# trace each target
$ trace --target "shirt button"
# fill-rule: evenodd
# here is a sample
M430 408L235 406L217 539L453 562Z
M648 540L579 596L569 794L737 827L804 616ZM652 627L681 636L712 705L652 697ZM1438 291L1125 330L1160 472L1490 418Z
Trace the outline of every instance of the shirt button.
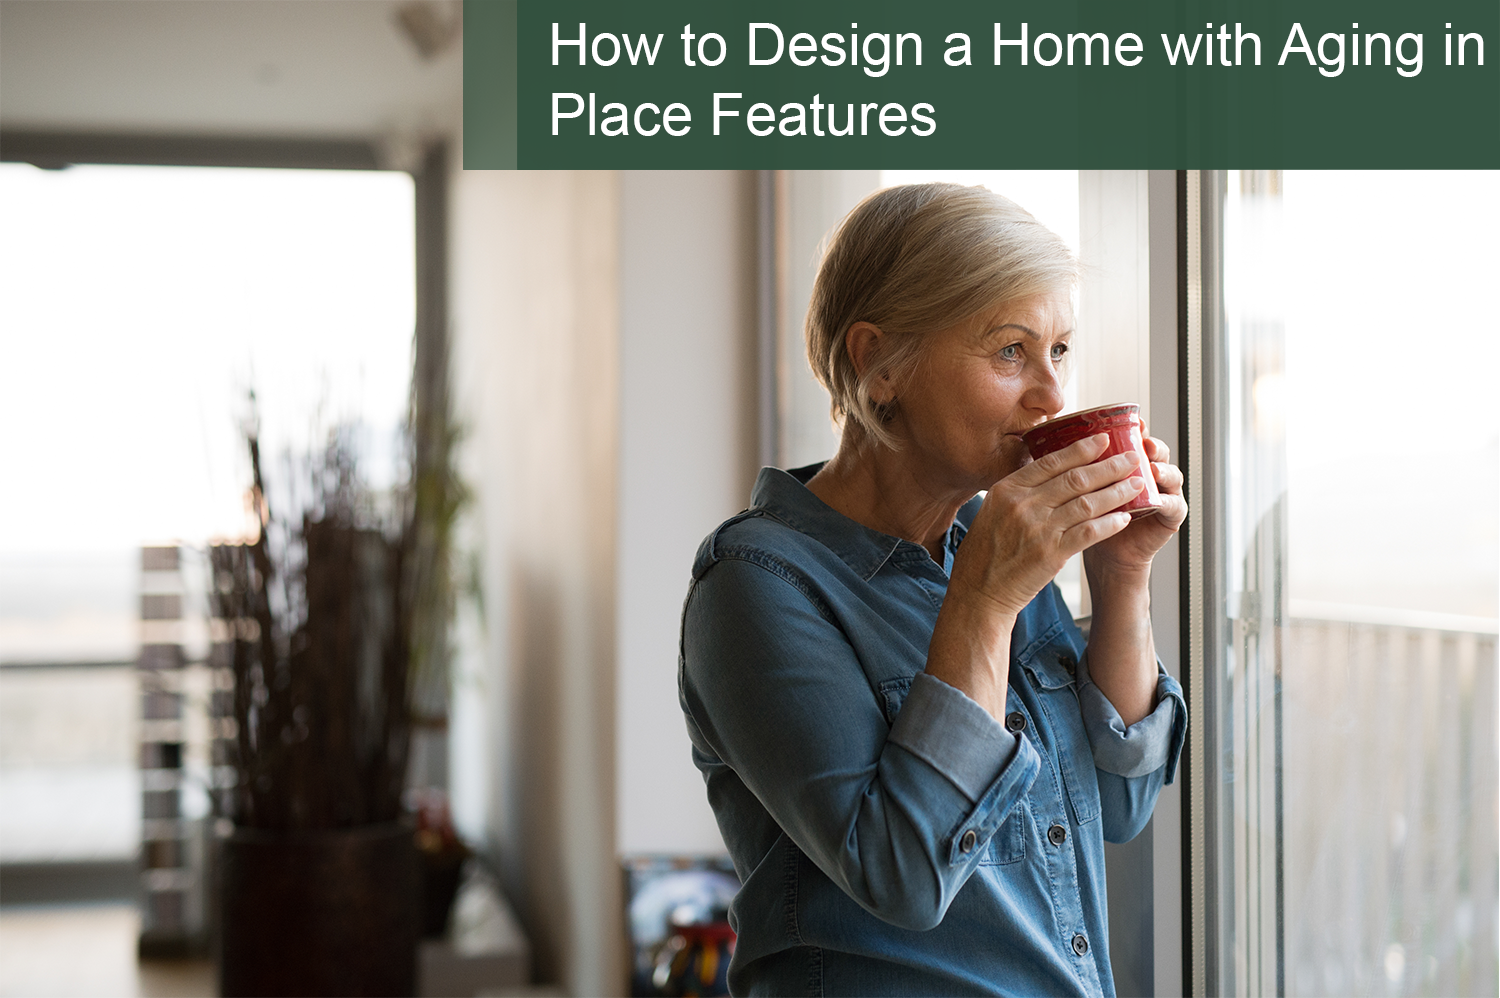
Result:
M962 836L959 844L961 852L966 854L972 852L977 841L977 835L975 831L971 829L965 832Z
M1007 730L1013 733L1019 733L1025 729L1026 725L1026 720L1024 715L1018 711L1007 714L1005 721L1005 726Z
M1062 845L1065 841L1067 837L1067 830L1061 823L1051 825L1048 831L1048 839L1053 845L1058 846Z
M1072 947L1075 953L1081 957L1087 954L1089 946L1086 936L1080 933L1075 935L1072 940Z

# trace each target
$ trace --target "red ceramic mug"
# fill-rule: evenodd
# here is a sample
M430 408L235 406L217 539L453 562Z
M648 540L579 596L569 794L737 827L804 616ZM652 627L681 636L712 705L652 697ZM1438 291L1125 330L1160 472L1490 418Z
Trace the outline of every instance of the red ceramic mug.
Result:
M1135 497L1115 511L1128 511L1134 519L1154 513L1161 507L1161 501L1150 463L1145 453L1138 404L1123 403L1098 407L1051 419L1026 432L1022 438L1034 460L1064 448L1084 438L1103 432L1109 434L1109 445L1096 461L1101 461L1122 453L1135 453L1138 457L1141 470L1131 477L1144 478L1145 488Z

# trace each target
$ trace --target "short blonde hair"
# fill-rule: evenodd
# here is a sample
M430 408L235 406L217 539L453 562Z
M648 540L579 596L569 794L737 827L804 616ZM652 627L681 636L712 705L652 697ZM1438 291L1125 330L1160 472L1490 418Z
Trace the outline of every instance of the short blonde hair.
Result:
M815 375L831 395L834 421L846 426L849 420L882 445L894 448L899 443L884 425L893 411L872 401L871 387L884 374L899 383L921 361L925 334L951 326L1003 304L1043 294L1070 293L1079 279L1077 262L1062 240L1016 204L982 187L931 183L887 188L867 196L830 234L812 292L806 323L807 356ZM846 333L855 322L869 322L882 330L881 354L860 374L846 348Z

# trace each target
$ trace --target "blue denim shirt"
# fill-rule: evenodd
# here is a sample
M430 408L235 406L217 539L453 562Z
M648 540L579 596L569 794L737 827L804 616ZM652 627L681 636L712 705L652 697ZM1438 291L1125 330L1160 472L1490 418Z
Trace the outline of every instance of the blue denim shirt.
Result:
M955 552L979 507L978 497L963 508L948 534L941 566L919 545L867 529L826 506L804 487L816 466L788 472L764 468L756 484L751 508L721 525L700 547L684 609L679 682L694 758L743 886L730 912L738 940L728 979L735 994L901 994L1114 995L1108 952L1103 842L1129 840L1147 823L1160 789L1173 775L1185 734L1186 708L1178 682L1161 673L1155 712L1129 728L1089 679L1083 639L1054 584L1021 613L1012 636L1008 723L1002 725L962 692L922 672Z

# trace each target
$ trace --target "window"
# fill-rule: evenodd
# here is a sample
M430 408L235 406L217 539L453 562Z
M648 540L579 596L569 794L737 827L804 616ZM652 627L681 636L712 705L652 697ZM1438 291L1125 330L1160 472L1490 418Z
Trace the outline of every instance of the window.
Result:
M1488 297L1500 259L1492 234L1500 220L1500 178L1493 174L1247 172L1186 177L1189 312L1201 293L1197 383L1200 497L1195 513L1202 644L1194 807L1203 835L1194 839L1195 991L1228 994L1493 994L1496 986L1496 539L1499 424L1490 401L1500 327Z
M42 171L25 164L0 165L0 322L6 330L6 358L0 369L0 456L8 487L0 493L0 732L0 862L128 860L140 843L142 794L136 739L141 709L134 667L141 618L142 543L195 542L244 531L247 465L240 430L247 389L256 389L267 458L307 445L317 425L358 416L369 429L370 472L378 480L393 475L394 439L407 406L415 310L413 181L401 173L94 166ZM186 781L180 807L187 817L203 814L207 801ZM206 755L189 751L180 764L189 774L208 765ZM204 633L187 633L189 658L202 655Z

